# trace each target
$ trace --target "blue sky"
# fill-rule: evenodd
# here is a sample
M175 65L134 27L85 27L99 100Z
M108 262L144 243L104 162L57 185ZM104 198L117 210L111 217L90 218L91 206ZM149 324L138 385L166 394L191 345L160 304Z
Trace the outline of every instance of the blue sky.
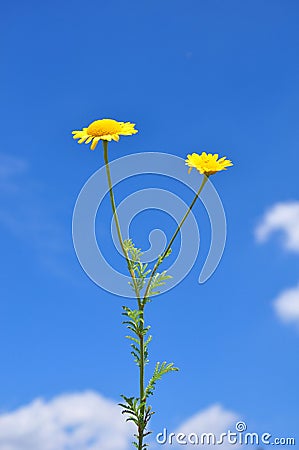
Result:
M84 183L103 163L101 148L92 153L87 146L78 146L71 138L71 130L80 128L99 118L108 117L136 123L139 133L111 145L110 155L112 159L133 153L153 151L170 153L185 158L187 153L205 150L227 155L234 161L234 168L213 178L213 182L221 197L226 212L228 237L224 256L215 274L206 284L198 285L197 279L209 246L209 221L202 205L196 205L194 212L200 224L202 248L193 270L175 289L155 299L147 310L154 337L150 361L165 359L175 362L182 369L161 382L153 402L157 412L151 425L156 433L165 426L173 430L193 415L217 404L246 421L249 429L281 436L298 436L298 267L299 263L298 212L298 81L299 7L296 1L191 1L137 2L55 1L49 2L13 2L2 6L2 102L1 106L2 142L0 156L1 301L0 310L1 412L12 412L40 397L47 401L68 393L90 391L117 402L120 393L133 392L137 381L135 368L129 359L129 349L120 315L124 300L105 292L90 281L79 265L72 245L71 222L75 201ZM147 248L149 231L159 225L170 238L173 224L163 213L144 213L131 225L139 246ZM117 203L136 189L158 186L169 189L188 202L193 195L180 184L152 176L116 188ZM103 224L109 226L110 211L108 201L103 204ZM103 252L109 254L112 243L103 241Z

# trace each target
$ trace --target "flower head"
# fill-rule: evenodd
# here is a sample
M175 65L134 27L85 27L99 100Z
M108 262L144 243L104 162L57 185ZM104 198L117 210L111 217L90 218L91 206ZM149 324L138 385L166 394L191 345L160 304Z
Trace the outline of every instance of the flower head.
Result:
M112 119L102 119L92 122L88 127L81 129L83 130L72 131L73 137L75 139L79 139L78 142L80 144L84 142L87 144L91 142L91 150L95 149L99 140L108 141L115 140L113 141L118 141L120 135L130 135L135 134L139 131L134 128L135 124L128 122L119 122Z
M206 152L202 152L200 155L196 153L191 154L187 155L186 163L189 167L189 174L193 168L197 169L201 174L205 174L207 176L213 175L217 172L224 170L228 167L233 165L233 163L225 157L218 159L219 154L210 154L212 153L207 154Z

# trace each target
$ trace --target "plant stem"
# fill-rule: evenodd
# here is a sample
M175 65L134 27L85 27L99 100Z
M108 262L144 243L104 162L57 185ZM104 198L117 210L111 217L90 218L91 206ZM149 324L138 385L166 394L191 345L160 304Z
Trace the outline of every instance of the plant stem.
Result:
M204 187L209 177L205 175L204 176L201 185L187 211L183 217L172 237L170 240L168 245L166 249L162 254L160 258L157 261L153 269L148 282L143 299L143 304L145 303L148 295L152 279L157 270L159 266L163 261L171 248L172 245L177 235L181 229L184 223L192 209Z
M138 419L138 450L144 450L144 446L143 442L146 423L146 403L144 382L145 368L145 356L144 333L144 309L147 299L152 279L156 271L167 255L176 237L194 205L209 177L205 176L199 189L187 211L179 224L166 249L159 258L153 269L148 282L143 299L141 298L134 271L132 267L128 252L125 248L118 217L115 202L108 157L108 142L103 140L104 158L108 183L110 200L117 231L118 238L132 279L138 305L138 309L140 313L139 320L139 349L140 353L139 368L139 393L140 411Z
M140 294L137 286L134 272L131 267L129 257L123 243L123 240L121 231L118 217L114 197L112 184L109 164L108 155L108 141L103 140L104 158L109 190L110 200L112 208L113 216L115 220L116 227L119 241L124 255L127 263L128 269L130 273L134 286L134 288L139 305L140 302Z
M110 200L112 208L113 216L115 220L116 227L119 241L128 266L129 271L133 282L134 288L136 295L139 310L141 313L140 317L141 321L141 325L139 338L140 352L139 380L140 384L140 403L145 402L144 395L144 369L145 365L144 356L144 305L141 300L139 290L136 281L135 274L131 266L129 257L124 245L120 226L116 208L112 185L111 176L108 157L108 142L103 140L104 158L109 190ZM140 409L140 423L138 427L138 450L143 450L144 426L144 420L145 404Z
M142 326L142 331L139 337L140 344L140 364L139 369L140 395L140 403L145 402L144 395L144 370L145 366L144 355L144 336L143 332L144 324L144 305L140 305L139 310L142 312L140 317ZM145 403L140 410L140 417L141 425L139 425L138 442L138 450L143 450L144 425L144 419Z

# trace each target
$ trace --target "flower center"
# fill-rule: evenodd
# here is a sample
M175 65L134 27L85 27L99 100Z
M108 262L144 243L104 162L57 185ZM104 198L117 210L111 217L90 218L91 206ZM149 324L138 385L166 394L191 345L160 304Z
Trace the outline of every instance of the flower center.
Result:
M100 136L111 135L119 133L121 130L121 125L117 121L110 119L104 119L100 120L97 120L93 122L88 126L87 130L87 134L91 136L96 136L96 137Z

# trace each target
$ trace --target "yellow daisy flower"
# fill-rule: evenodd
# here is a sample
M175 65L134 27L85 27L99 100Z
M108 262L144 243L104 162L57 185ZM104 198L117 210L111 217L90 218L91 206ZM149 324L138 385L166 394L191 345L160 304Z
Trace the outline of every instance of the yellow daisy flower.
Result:
M207 176L213 175L217 172L224 170L228 167L233 165L233 163L225 157L218 159L219 154L210 154L212 153L207 154L206 152L202 152L200 155L196 153L191 154L187 155L186 163L189 167L188 173L190 173L193 168L197 169L201 174L205 174Z
M95 149L99 141L100 140L109 141L113 140L115 141L119 141L119 135L130 135L135 134L139 131L134 128L135 124L128 122L119 122L115 120L111 119L100 119L102 120L97 120L91 123L87 128L83 128L82 130L72 131L73 137L75 139L79 139L78 142L80 144L84 142L87 144L91 142L91 150Z

